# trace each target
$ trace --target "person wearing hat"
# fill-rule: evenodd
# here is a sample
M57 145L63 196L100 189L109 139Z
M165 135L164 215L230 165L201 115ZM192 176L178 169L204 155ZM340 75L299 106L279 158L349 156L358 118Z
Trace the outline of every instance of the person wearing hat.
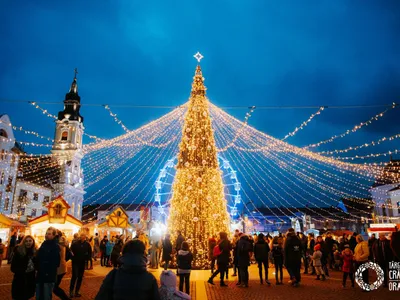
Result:
M346 244L344 249L341 254L341 258L343 259L343 264L342 268L343 274L343 278L342 287L345 288L347 278L349 275L351 282L353 288L354 286L354 269L353 264L354 266L353 253L348 244Z
M176 289L177 283L177 278L173 271L168 270L164 270L161 274L160 276L160 280L161 286L159 289L160 299L163 300L172 300L191 299L191 297L187 294L180 291Z
M325 274L322 268L321 258L322 258L321 246L322 245L318 244L314 246L314 252L312 257L313 261L313 265L315 269L317 275L316 280L320 280L321 275L322 277L323 282L325 279Z

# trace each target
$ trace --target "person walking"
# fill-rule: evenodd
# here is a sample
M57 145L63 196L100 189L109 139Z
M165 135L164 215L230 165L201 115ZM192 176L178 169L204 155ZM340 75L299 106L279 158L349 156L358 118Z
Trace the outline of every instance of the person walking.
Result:
M230 255L231 245L229 241L228 242L227 233L225 232L220 232L219 235L220 239L217 246L214 249L214 254L217 258L217 262L218 268L207 281L210 284L214 285L213 279L219 274L220 274L220 287L224 287L228 286L224 283L224 279L225 273L228 267Z
M216 238L213 234L208 240L208 256L210 263L211 275L214 271L215 264L216 258L213 254L214 248L217 244Z
M193 258L193 254L190 252L188 243L187 242L183 242L181 246L181 250L178 251L177 260L179 279L179 289L182 293L183 291L183 287L185 283L185 290L186 294L190 294L190 276L192 265Z
M182 243L186 240L185 239L181 232L181 231L178 230L177 232L177 236L175 244L175 250L177 254L178 252L181 248Z
M356 270L363 264L367 262L368 262L369 252L368 242L364 241L362 236L361 234L356 236L357 245L354 250L354 257ZM369 282L368 269L366 269L362 274L363 281L367 284L369 284Z
M250 267L250 262L251 254L253 251L253 247L247 235L243 234L240 238L238 242L238 249L237 247L238 255L238 265L239 267L241 287L248 287L249 276L248 269L249 265Z
M162 244L163 244L162 255L162 262L164 262L164 270L167 270L169 265L169 263L171 260L173 248L170 238L170 234L166 234Z
M36 268L37 268L36 285L36 299L41 300L45 300L52 299L52 294L55 283L57 279L57 270L60 265L61 258L60 255L60 249L58 243L56 239L57 234L57 230L53 227L49 227L46 232L45 239L37 253Z
M94 244L94 240L93 236L88 239L87 240L91 248L91 253L90 257L87 257L85 263L85 269L88 270L92 270L93 268L93 262Z
M6 263L11 264L11 261L14 254L14 248L16 247L17 243L17 232L15 231L10 238L9 245L8 243L7 258L8 262Z
M100 251L100 240L99 235L100 234L96 233L94 238L94 242L93 257L94 260L97 261L98 255Z
M320 246L320 251L322 252L322 256L321 260L322 268L325 274L325 276L329 277L328 261L328 250L325 242L322 237L323 236L318 236L317 239L317 241L315 245L319 244Z
M145 246L143 242L137 239L134 239L127 242L122 249L122 255L120 259L121 263L121 267L117 269L113 269L105 278L94 300L108 300L112 299L127 300L133 299L140 300L160 300L160 296L156 279L146 268Z
M121 254L123 245L123 241L120 237L119 239L117 239L116 243L113 248L111 254L111 262L114 268L116 268L119 266L119 262L118 260ZM147 254L147 248L146 250L146 256Z
M14 256L11 263L11 271L14 275L12 282L11 289L12 299L17 300L26 300L32 298L35 294L35 269L34 264L36 251L35 246L35 242L32 236L26 235L19 245L14 248Z
M108 240L107 236L105 235L103 239L101 241L99 246L100 252L100 259L101 266L107 266L108 262L108 257L106 253L108 251L106 251Z
M240 233L239 229L236 229L234 235L233 240L232 238L233 260L233 272L232 276L237 276L238 270L237 253L237 242L238 242L240 237Z
M272 242L272 256L274 261L275 269L275 273L276 285L282 285L283 283L283 261L284 257L283 248L283 238L279 237L274 237L274 238ZM280 275L278 279L278 274Z
M61 231L59 231L58 230L56 239L58 240L58 244L60 249L60 264L57 270L57 277L54 288L53 289L53 293L62 300L68 300L70 299L63 289L60 286L61 283L64 276L67 272L67 262L72 256L70 251L71 251L68 246L68 243L65 237Z
M85 269L85 262L91 255L91 247L86 240L86 235L81 232L79 241L74 242L71 247L71 250L73 254L72 261L72 274L70 284L70 298L77 297L81 297L80 290Z
M390 241L386 238L385 233L379 233L379 239L375 241L371 248L372 249L374 261L380 266L384 273L384 287L388 287L388 278L389 266L389 262L393 261L393 255L392 251L390 247Z
M263 284L263 267L264 265L265 275L265 280L268 285L272 284L269 282L268 277L268 264L270 248L268 244L265 240L264 236L261 232L258 236L257 241L254 246L254 252L255 260L257 261L259 272L260 283Z
M310 257L312 257L314 251L315 243L314 235L313 233L309 233L308 235L307 250L307 255ZM316 272L312 262L312 259L310 264L311 270L311 275L316 275Z
M285 258L284 257L285 264L291 277L293 287L297 287L301 280L300 270L301 266L301 257L302 245L300 239L296 235L293 228L290 228L287 233L287 237L284 248L284 252Z

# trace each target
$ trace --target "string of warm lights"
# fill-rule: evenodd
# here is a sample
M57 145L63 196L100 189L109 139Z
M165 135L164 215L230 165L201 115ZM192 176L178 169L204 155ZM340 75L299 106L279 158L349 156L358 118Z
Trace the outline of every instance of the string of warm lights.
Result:
M270 195L276 195L275 199L280 203L285 202L289 208L291 207L298 212L302 213L299 209L290 204L286 199L269 184L269 181L271 181L277 185L285 188L281 190L301 206L303 206L305 202L301 202L293 195L296 195L302 199L307 203L313 204L311 202L293 189L286 182L281 180L275 176L274 172L270 172L269 169L272 168L274 169L282 175L289 181L293 184L299 187L296 183L291 180L267 161L264 161L271 167L260 168L261 173L260 175L254 167L261 166L260 162L255 158L253 153L247 153L250 157L252 161L245 167L243 165L243 169L249 168L253 173L258 175L255 176L256 179L262 186L260 190L262 191L271 191ZM239 156L235 161L239 162L244 161L248 161L244 155L240 152L236 151ZM321 210L326 212L329 215L343 219L348 219L340 216L337 216L324 208L320 208ZM322 218L326 218L326 217L309 207L306 208ZM331 206L321 199L318 200L322 201L326 205ZM336 219L332 219L328 217L328 220L332 221L336 221ZM251 174L248 173L249 177L252 178ZM257 185L256 180L252 181ZM292 191L288 194L287 190ZM266 181L266 175L269 178ZM311 195L315 199L316 196ZM263 163L262 166L266 166ZM269 174L265 172L269 172ZM277 179L279 182L278 184Z
M16 126L11 124L13 123L10 122L8 123L2 120L0 120L0 123L4 124L6 126L10 127L14 130L17 130L22 132L26 134L33 135L39 138L48 140L49 141L54 142L54 140L48 137L46 137L34 131L24 129L22 126ZM11 141L11 139L8 139L8 141Z
M120 125L125 132L129 132L130 131L124 124L117 116L118 115L112 112L110 107L108 106L110 105L104 105L104 107L109 113L109 114L114 120L118 125Z
M386 112L399 106L395 102L394 104L393 102L392 107L386 109L382 112L377 114L366 121L354 126L353 128L348 130L341 134L335 135L326 140L321 141L317 143L308 145L304 147L305 149L314 148L324 144L330 143L338 138L342 138L361 129L362 127L370 125L373 121L377 121L378 120L384 116Z
M286 135L285 136L282 140L283 141L290 137L294 136L298 131L304 129L317 115L321 114L321 112L326 108L323 106L319 108L317 112L313 113L307 120L302 123L301 124L301 125L297 127L291 132Z
M367 147L374 146L378 145L386 141L392 141L396 139L400 138L400 134L395 134L397 135L394 135L387 137L380 138L379 140L370 142L369 143L365 143L361 145L355 146L351 146L347 148L343 149L338 149L330 151L324 151L318 152L316 153L323 154L329 154L346 153L350 151L353 151Z
M391 150L386 152L380 153L373 153L366 155L360 155L341 157L334 157L335 159L342 160L348 160L363 159L374 158L382 156L391 156L391 155L400 153L400 150L398 149L394 149L396 150Z

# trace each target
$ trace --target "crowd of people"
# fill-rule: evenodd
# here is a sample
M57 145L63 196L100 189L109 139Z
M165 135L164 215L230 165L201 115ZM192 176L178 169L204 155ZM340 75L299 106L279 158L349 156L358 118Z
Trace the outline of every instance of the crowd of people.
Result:
M63 232L49 226L44 241L37 250L34 239L31 235L21 236L12 235L11 239L15 239L13 247L8 249L8 259L14 276L12 284L12 299L29 299L36 295L36 299L51 299L53 294L64 300L81 297L80 290L85 270L93 268L93 261L100 257L100 266L113 268L104 281L95 299L125 299L134 293L137 299L190 299L190 275L195 254L191 250L191 246L179 230L176 234L176 238L173 242L170 235L166 234L163 240L154 240L150 243L148 237L140 231L134 239L117 236L99 238L98 234L89 238L83 233L74 235L74 239L69 244ZM315 280L327 280L332 269L341 270L343 274L342 285L345 289L349 277L351 286L355 287L354 274L358 267L368 261L376 262L384 271L384 286L388 287L388 266L390 261L400 261L400 232L394 232L390 241L382 232L377 239L373 234L368 241L364 241L363 236L355 233L350 236L346 234L336 240L329 231L323 236L306 235L296 232L291 228L286 234L280 234L273 237L268 234L248 235L236 230L231 238L224 232L219 233L219 237L211 236L208 240L208 256L211 273L208 283L214 286L214 278L219 275L221 288L228 286L224 280L229 278L228 269L233 268L231 276L238 278L236 285L245 288L249 286L249 267L252 263L257 264L260 284L271 285L269 269L272 265L275 270L275 285L282 285L284 268L290 276L289 284L296 287L301 283L301 273L315 275ZM68 294L59 286L67 271L67 263L71 259L72 273ZM164 267L160 279L161 287L158 287L156 278L146 269ZM368 283L368 270L362 274L364 282ZM0 242L0 251L4 251L4 245ZM168 268L177 268L174 272Z

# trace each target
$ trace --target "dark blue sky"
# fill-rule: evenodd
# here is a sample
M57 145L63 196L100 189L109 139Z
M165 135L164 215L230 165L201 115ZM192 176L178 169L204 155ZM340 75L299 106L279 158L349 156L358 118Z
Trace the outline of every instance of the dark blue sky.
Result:
M157 105L179 105L187 100L196 63L192 56L198 50L205 56L202 65L210 100L218 106L285 105L345 105L386 104L400 101L400 1L260 1L152 1L150 5L143 1L121 1L2 1L0 5L0 67L0 99L13 100L59 101L61 105L42 105L55 115L62 107L62 101L72 80L75 66L79 69L78 79L79 89L83 104L100 103L108 104ZM341 132L383 110L383 108L328 110L313 120L307 128L288 140L299 147L316 142ZM268 110L256 111L250 121L251 125L280 139L306 119L315 109L298 110ZM13 123L52 137L54 132L54 123L27 103L0 103L0 113L8 113ZM355 145L400 132L398 109L372 125L323 148L332 149ZM82 114L85 118L86 132L107 138L122 134L122 130L102 107L82 107ZM129 129L134 129L166 113L166 109L129 109L113 108ZM367 148L365 153L385 151L398 148L399 143L387 143L378 148ZM246 111L229 110L228 112L243 120ZM26 141L33 139L17 132L17 138Z

